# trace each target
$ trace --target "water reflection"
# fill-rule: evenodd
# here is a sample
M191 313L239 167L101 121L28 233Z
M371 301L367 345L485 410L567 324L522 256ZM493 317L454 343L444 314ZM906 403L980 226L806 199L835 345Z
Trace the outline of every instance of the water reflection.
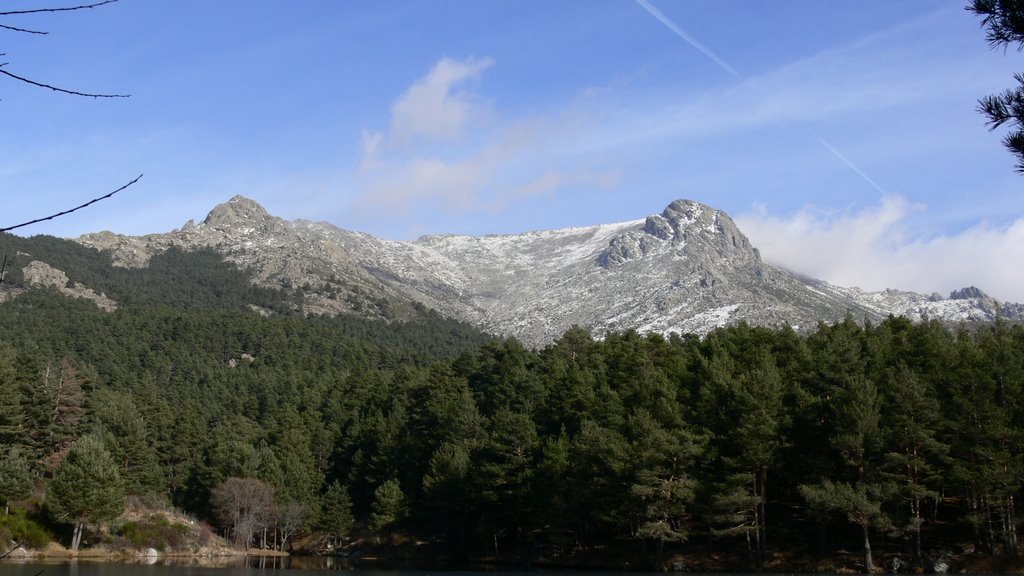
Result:
M357 564L343 558L324 557L285 556L227 556L223 557L164 557L157 559L155 563L168 566L216 568L245 568L261 570L311 570L330 571L347 570L355 568Z
M298 576L313 576L318 572L326 575L337 571L352 571L351 576L530 576L538 573L502 569L494 565L490 571L487 567L477 566L470 570L452 571L450 566L387 562L366 559L356 564L347 559L334 557L276 557L272 556L172 557L162 556L152 563L150 558L140 556L133 561L116 561L89 559L70 560L64 559L40 560L0 560L0 575L5 576L269 576L269 571L300 570ZM622 576L623 572L590 571L544 570L544 576Z
M208 557L186 556L142 556L117 561L83 558L75 560L63 559L10 559L0 560L0 573L4 576L62 576L137 576L142 575L155 576L162 575L175 576L201 574L206 569L216 570L228 569L228 573L271 570L333 571L350 570L358 567L357 563L345 558L325 557L249 556L216 556Z

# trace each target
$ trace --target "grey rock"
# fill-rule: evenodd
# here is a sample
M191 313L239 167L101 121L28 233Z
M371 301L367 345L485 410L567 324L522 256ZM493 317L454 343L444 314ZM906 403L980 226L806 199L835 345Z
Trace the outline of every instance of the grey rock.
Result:
M954 300L960 300L981 299L988 298L988 295L978 288L974 286L970 286L951 292L949 299Z
M30 286L52 288L68 296L90 300L100 309L111 312L117 309L117 303L102 293L97 293L90 288L76 282L71 282L64 272L38 260L33 260L23 268L24 281Z

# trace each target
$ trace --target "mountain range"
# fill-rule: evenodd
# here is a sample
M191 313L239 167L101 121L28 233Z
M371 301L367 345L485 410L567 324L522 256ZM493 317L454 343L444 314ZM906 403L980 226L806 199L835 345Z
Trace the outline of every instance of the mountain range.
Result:
M282 220L248 198L237 196L214 208L200 224L190 221L175 231L136 237L100 232L76 238L79 244L109 253L113 265L130 268L145 267L153 256L174 247L187 251L212 249L231 262L252 272L253 281L261 286L301 290L303 314L356 314L369 317L400 318L419 304L501 336L512 336L530 345L545 345L576 324L599 336L608 331L673 332L703 334L718 326L744 321L752 325L790 325L799 330L846 317L876 321L890 315L964 322L1024 319L1024 305L998 302L973 286L943 296L890 289L878 292L835 286L768 264L726 213L696 202L681 199L643 220L507 235L470 236L456 235L425 236L410 242L385 240L322 222ZM54 286L67 293L90 298L109 310L117 303L68 278L48 263L32 260L24 271L28 283Z

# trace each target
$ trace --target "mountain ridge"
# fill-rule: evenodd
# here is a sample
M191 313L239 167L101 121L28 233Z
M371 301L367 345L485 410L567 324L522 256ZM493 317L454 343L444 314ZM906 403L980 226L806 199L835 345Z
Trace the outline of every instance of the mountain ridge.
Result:
M674 200L658 214L627 222L487 236L431 235L405 242L388 240L310 220L287 221L272 215L252 199L238 196L213 208L205 220L167 233L134 237L102 232L76 238L80 244L110 253L116 266L144 266L150 256L173 246L186 250L212 248L237 265L254 270L256 283L274 287L301 287L305 294L304 311L308 314L350 313L387 316L380 311L385 301L392 315L419 303L498 335L513 336L532 345L545 345L576 324L596 334L625 330L705 333L718 326L743 321L756 325L812 326L848 316L876 321L891 315L959 321L1021 320L1024 316L1024 305L1000 303L972 286L953 292L949 298L897 290L874 292L836 286L764 262L759 253L727 213L691 200Z

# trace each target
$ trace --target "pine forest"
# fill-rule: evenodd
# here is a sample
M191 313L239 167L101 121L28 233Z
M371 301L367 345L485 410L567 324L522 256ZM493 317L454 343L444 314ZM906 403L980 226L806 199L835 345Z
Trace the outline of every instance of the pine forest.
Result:
M673 558L721 558L728 569L807 569L928 567L941 554L1001 559L1018 555L1024 457L1024 328L1007 324L954 326L892 318L871 325L856 318L807 330L737 325L718 329L703 337L622 332L597 338L575 327L541 350L491 337L423 308L411 319L384 321L302 316L289 311L299 292L255 287L247 275L210 253L169 251L141 270L111 269L101 254L58 239L1 237L12 254L27 247L122 303L113 313L52 290L28 289L0 304L0 491L7 510L0 523L6 541L40 547L52 539L74 548L121 541L167 549L180 545L180 530L153 520L124 520L127 506L178 510L242 547L343 554L360 546L419 552L456 563L485 559L521 564L663 567ZM4 285L16 290L21 280L12 268Z

